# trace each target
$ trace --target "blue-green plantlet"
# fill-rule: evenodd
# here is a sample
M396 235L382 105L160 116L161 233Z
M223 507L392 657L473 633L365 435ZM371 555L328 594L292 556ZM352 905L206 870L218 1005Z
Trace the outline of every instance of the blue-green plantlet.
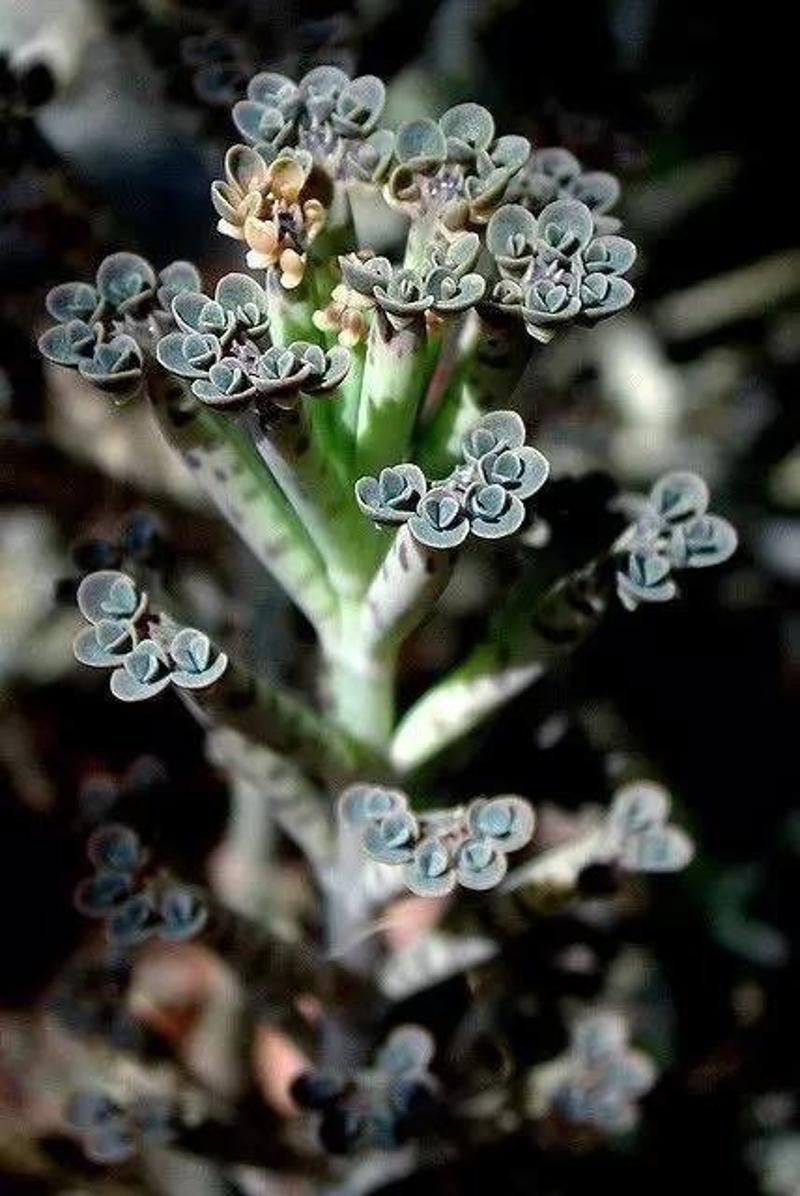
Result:
M163 1147L171 1142L180 1128L181 1112L176 1100L170 1095L155 1093L142 1094L126 1100L100 1087L82 1089L71 1093L64 1111L64 1119L67 1125L77 1136L87 1157L95 1163L107 1165L120 1164L131 1159L143 1148Z
M571 1047L564 1060L551 1066L550 1075L538 1081L544 1089L543 1095L551 1114L577 1126L585 1126L606 1134L621 1134L633 1129L638 1119L637 1101L654 1085L657 1071L647 1055L628 1046L628 1027L623 1018L614 1013L598 1011L587 1014L575 1023Z
M167 875L149 870L147 853L143 852L138 835L131 828L117 824L106 824L93 833L88 842L86 855L95 869L94 874L80 883L75 894L75 907L90 918L105 919L107 939L117 948L130 948L154 936L169 941L188 940L200 932L207 921L207 909L202 897L195 889L175 881Z
M704 480L689 472L676 472L665 475L655 483L630 533L626 564L616 574L617 594L626 609L635 610L641 603L666 602L675 597L678 590L672 575L673 571L717 565L727 560L737 548L736 531L726 519L707 513L709 494Z
M408 889L422 897L440 897L452 892L457 885L479 891L494 888L507 875L507 854L523 848L532 838L535 821L533 810L525 800L512 794L474 800L465 808L414 815L403 792L355 784L340 799L340 816L345 824L360 831L363 852L382 864L403 865L403 880Z

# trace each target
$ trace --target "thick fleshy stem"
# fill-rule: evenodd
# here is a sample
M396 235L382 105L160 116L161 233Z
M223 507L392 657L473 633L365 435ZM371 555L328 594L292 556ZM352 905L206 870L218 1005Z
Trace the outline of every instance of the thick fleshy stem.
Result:
M355 464L355 449L357 435L368 340L364 339L350 349L350 367L346 376L339 388L337 403L330 413L335 426L343 470L343 476L352 484L356 477Z
M429 211L412 219L408 230L403 263L403 269L422 270L425 265L429 248L437 238L437 232L439 225L438 214L434 211ZM438 237L441 241L441 232Z
M345 490L328 456L320 452L312 434L307 410L300 408L269 424L255 411L249 411L241 421L251 436L256 450L315 544L325 564L330 582L337 595L349 598L362 594L379 553L379 535L364 525L351 492ZM322 404L337 401L329 396L312 401Z
M318 880L322 884L330 865L334 846L333 823L326 795L312 783L292 761L253 741L231 728L219 728L209 732L206 745L207 754L211 762L229 775L248 784L258 792L268 818L274 821L285 835L297 845L309 862Z
M457 552L432 549L422 545L411 535L406 524L397 531L387 553L367 592L362 612L362 642L372 650L399 644L430 612L451 578Z
M313 324L312 315L316 304L309 270L296 288L288 289L281 284L277 271L273 268L266 271L265 284L269 322L270 338L273 345L287 346L296 340L320 342L321 338Z
M155 364L148 370L147 391L158 426L168 443L179 452L188 467L230 525L323 637L334 629L338 616L336 596L327 577L325 565L312 539L275 482L269 477L249 440L230 418L212 411L194 399L186 383L168 374Z
M538 600L527 603L526 587L522 584L492 622L489 636L441 681L432 687L403 717L391 742L390 761L400 774L413 772L457 739L461 738L547 672L555 663L576 649L602 621L611 587L606 555L552 585Z
M206 689L181 690L180 695L189 709L207 729L224 728L238 731L251 741L289 758L311 775L322 777L329 781L353 777L373 764L373 755L363 744L309 707L302 699L279 689L231 662L220 680Z
M465 435L486 411L511 406L511 398L521 379L530 356L532 343L520 327L520 321L504 315L489 319L485 314L474 314L467 323L459 349L459 357L447 386L422 431L418 454L419 463L432 476L446 475L459 460L461 444Z
M342 604L340 637L324 646L322 681L324 702L330 718L352 736L368 746L375 754L379 773L371 773L371 779L385 777L389 770L385 760L395 721L396 648L392 645L384 648L371 650L363 640L361 622L363 598L355 602Z
M406 458L418 410L427 386L429 364L425 350L426 333L423 321L416 318L403 328L396 330L379 310L370 329L359 410L356 450L356 474L375 474L387 465Z
M500 893L511 892L522 889L562 892L566 896L574 893L581 870L596 860L607 833L606 826L602 813L598 811L575 839L546 851L510 871L500 886Z

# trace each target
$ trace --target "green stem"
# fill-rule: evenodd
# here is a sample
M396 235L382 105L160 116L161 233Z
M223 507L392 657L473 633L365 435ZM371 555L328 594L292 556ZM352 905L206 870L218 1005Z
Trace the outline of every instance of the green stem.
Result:
M363 603L342 605L341 635L336 643L326 645L324 656L324 696L331 718L352 736L369 746L375 753L385 753L391 738L395 720L396 649L392 646L370 650L363 637L362 628Z
M164 438L176 449L223 516L322 636L332 631L338 618L337 598L327 578L325 565L316 547L273 479L267 474L254 449L235 422L195 401L185 383L154 365L148 371L147 388L153 413Z
M450 580L457 553L428 548L419 544L409 532L406 525L398 530L388 551L366 594L361 617L361 633L364 644L374 651L398 646L432 609Z
M462 438L486 411L512 406L512 397L531 355L531 343L514 318L503 316L490 320L482 317L469 329L462 345L460 358L438 405L423 429L419 449L420 465L433 476L444 476L458 463Z
M325 794L311 782L293 762L260 744L256 744L234 729L222 727L212 731L207 735L206 748L208 757L214 765L258 791L267 813L306 856L318 878L323 878L331 861L334 845L334 829L330 806Z
M351 348L351 361L348 373L339 389L339 397L333 414L339 429L344 451L348 477L352 480L355 456L355 450L367 350L367 337Z
M355 775L372 763L371 753L341 726L336 726L312 709L301 699L277 688L231 662L221 680L207 689L180 692L186 705L207 727L232 729L239 732L253 742L288 757L310 774L331 780Z
M425 329L422 320L415 320L406 327L395 330L379 311L372 324L368 340L359 413L356 452L356 470L358 474L374 474L384 467L404 459L409 449L418 409L424 396L427 380L427 363L425 351Z
M267 271L265 287L269 317L270 338L273 345L286 346L297 340L320 343L321 335L313 324L312 316L316 306L308 271L298 287L288 290L281 285L278 274L273 268Z
M340 596L355 597L363 593L377 555L378 534L360 514L352 494L344 491L329 456L320 451L311 431L306 413L302 408L271 425L265 425L254 410L242 417L258 453L281 488L323 557L332 588ZM315 401L322 404L330 400L323 398Z
M435 240L438 224L438 215L434 212L430 212L425 215L412 220L408 231L403 265L405 269L422 271L425 266L428 249Z
M535 602L523 583L510 596L493 621L487 639L476 646L466 659L433 687L404 715L391 742L390 761L399 773L412 772L456 740L467 734L575 649L598 627L607 606L607 586L604 574L606 558L601 556L584 568L555 583Z

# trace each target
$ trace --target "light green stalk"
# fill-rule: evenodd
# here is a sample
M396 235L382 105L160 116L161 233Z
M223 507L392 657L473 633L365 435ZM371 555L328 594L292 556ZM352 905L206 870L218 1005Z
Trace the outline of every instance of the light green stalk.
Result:
M286 346L297 340L319 343L321 338L313 323L312 316L316 306L316 300L310 270L307 270L299 286L292 289L286 289L280 282L278 272L273 268L267 271L265 283L271 343L275 345Z
M288 414L271 425L264 424L256 412L250 412L242 418L257 451L309 534L325 563L330 583L338 596L354 599L363 593L379 552L378 534L359 513L352 493L345 491L328 455L321 452L310 427L307 412L302 408L292 415ZM336 400L324 397L308 401L325 404Z
M428 363L425 351L425 326L421 320L416 319L403 328L394 329L379 310L372 324L368 340L359 412L356 451L356 473L361 474L374 474L384 467L405 459L410 447L412 433L419 407L424 396L428 378Z
M355 473L355 451L367 350L367 338L365 337L350 349L351 359L348 373L338 391L339 398L333 414L338 431L338 440L341 447L344 476L352 483Z
M372 651L399 645L432 609L451 578L457 552L432 549L419 544L404 525L397 532L367 592L362 609L360 631L362 643Z
M418 451L418 459L423 469L432 476L444 476L458 463L462 439L486 411L512 406L512 396L523 374L531 352L531 343L522 329L519 321L509 317L489 321L473 314L464 331L456 365L445 391L422 430Z
M232 419L211 410L193 399L187 384L154 365L148 370L147 389L155 418L165 439L176 449L223 516L322 636L333 632L338 618L337 600L327 576L325 564L310 536L273 479L269 476L249 440Z
M602 574L606 558L599 558L584 569L556 582L535 602L522 582L493 620L488 637L474 648L467 658L424 695L401 720L391 743L390 764L401 774L415 770L478 725L539 678L559 660L574 650L599 624L606 608L607 596Z
M334 826L330 805L324 793L310 782L290 760L261 745L255 743L231 728L221 728L208 733L206 748L210 762L258 791L267 813L306 856L320 881L324 879L331 864L334 847Z
M396 646L373 647L364 640L362 628L363 598L342 605L339 637L335 641L326 643L323 656L323 697L331 718L340 726L375 752L385 757L395 724ZM388 770L385 762L381 772L385 774Z
M439 216L434 210L412 218L408 231L403 264L404 268L419 271L424 269L426 262L428 249L437 238L437 230L439 226ZM437 239L442 239L440 232Z
M179 692L185 702L209 728L225 728L239 732L253 742L289 758L311 774L333 782L350 778L371 767L373 762L372 754L345 731L320 715L299 698L280 689L231 662L219 682L206 689Z

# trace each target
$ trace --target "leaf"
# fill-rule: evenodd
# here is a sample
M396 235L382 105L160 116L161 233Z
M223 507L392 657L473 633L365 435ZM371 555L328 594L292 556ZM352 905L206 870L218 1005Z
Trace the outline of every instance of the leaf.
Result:
M456 854L456 870L458 880L463 887L474 890L483 891L495 887L505 875L507 870L507 862L505 856L490 839L483 838L468 838L461 845Z
M160 921L158 928L158 937L172 941L184 941L194 937L202 930L208 919L208 911L200 896L194 891L185 886L171 885L162 893L158 906Z
M139 591L131 578L117 570L100 570L87 575L79 584L76 596L78 608L85 619L94 624L110 618L136 622L142 615L147 603L147 594Z
M456 883L456 876L451 855L444 843L437 838L431 837L422 841L416 848L412 861L404 867L404 877L407 887L417 895L428 897L443 896L453 891Z

